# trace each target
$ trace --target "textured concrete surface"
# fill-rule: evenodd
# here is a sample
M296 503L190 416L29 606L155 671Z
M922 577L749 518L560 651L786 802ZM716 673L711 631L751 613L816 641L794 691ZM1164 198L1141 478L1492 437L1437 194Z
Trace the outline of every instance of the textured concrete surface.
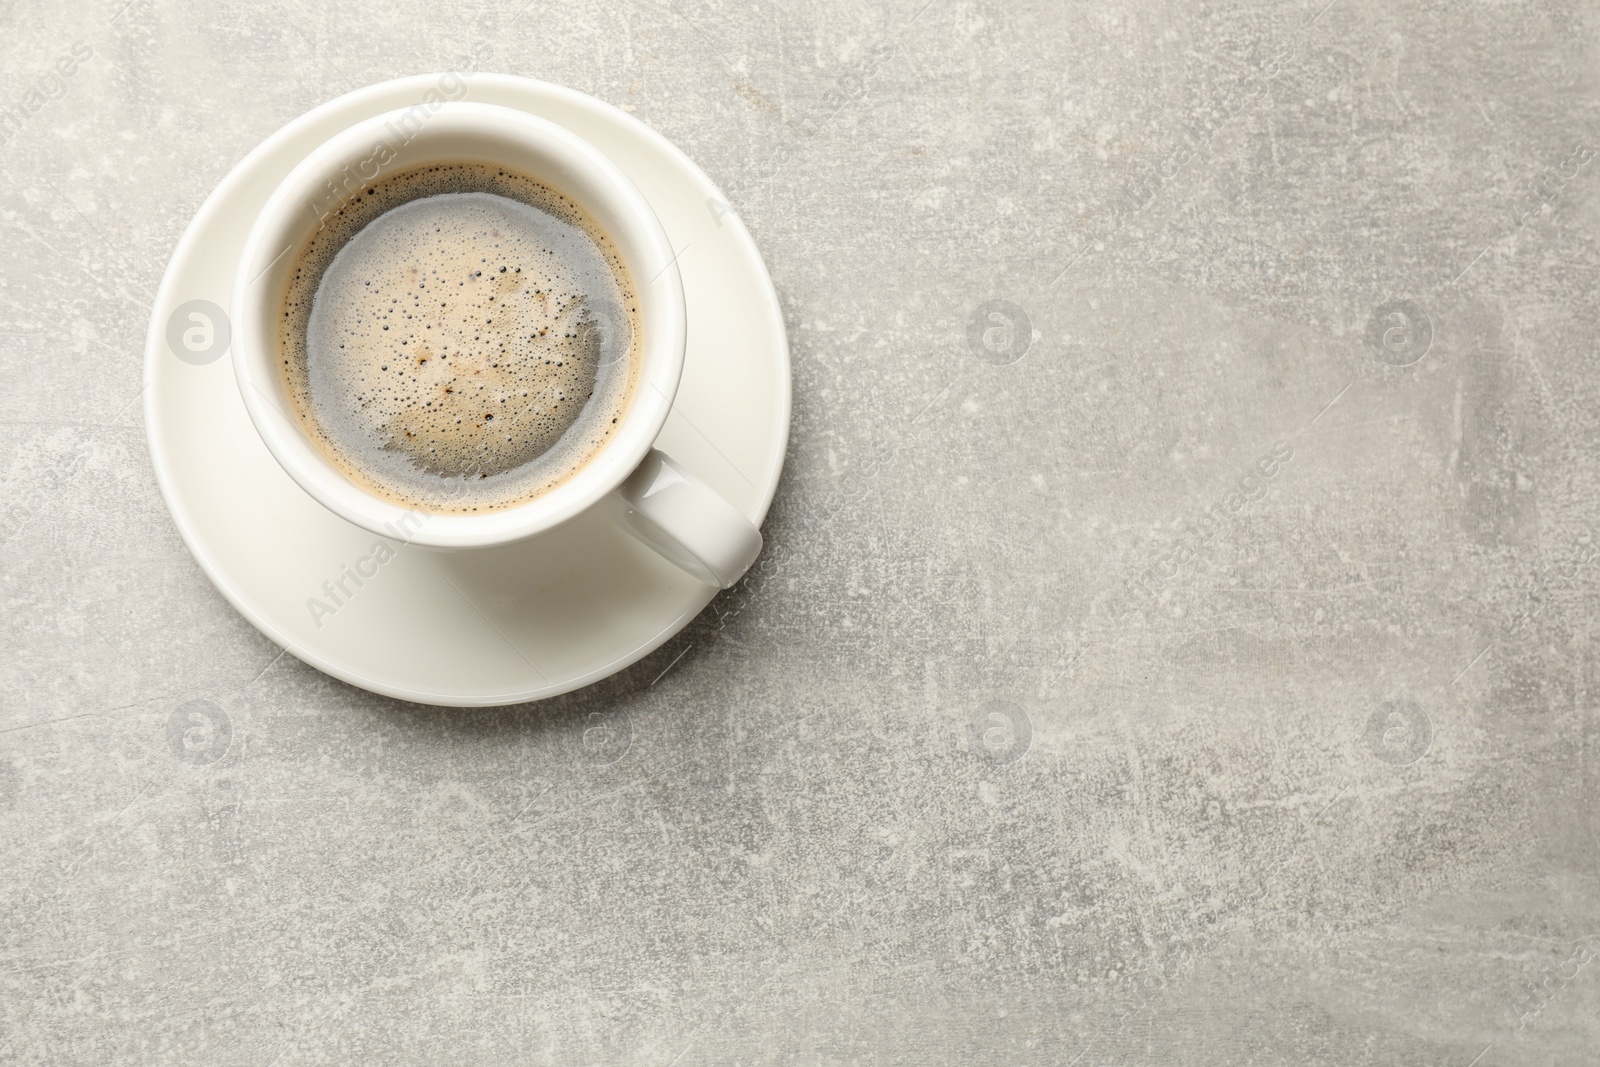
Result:
M1081 1064L1593 1064L1600 1056L1600 727L1594 647L1600 490L1595 291L1600 275L1600 23L1582 0L1315 0L1309 3L776 2L351 4L0 0L0 648L0 1061L24 1063ZM629 109L682 146L723 186L763 247L793 331L793 445L760 570L660 652L601 686L541 705L474 713L407 706L346 687L285 656L229 609L184 551L153 482L136 402L147 313L168 254L206 193L249 148L301 111L351 88L477 54L483 67L565 82Z

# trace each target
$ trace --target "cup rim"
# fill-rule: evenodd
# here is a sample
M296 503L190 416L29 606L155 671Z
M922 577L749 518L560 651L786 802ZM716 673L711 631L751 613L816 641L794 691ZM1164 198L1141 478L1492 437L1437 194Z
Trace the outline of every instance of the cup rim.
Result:
M507 106L448 99L392 110L346 127L303 158L278 185L250 227L235 277L231 313L235 328L232 359L243 402L260 438L285 472L322 506L363 529L407 543L442 548L484 547L518 541L560 525L594 506L618 487L646 456L667 420L683 368L687 327L682 279L665 229L642 193L615 163L589 142L554 122ZM638 377L628 408L612 440L566 481L532 500L488 513L457 515L406 508L349 481L306 437L288 408L286 386L275 364L277 302L292 253L310 234L330 179L341 175L352 161L377 159L378 145L390 145L396 161L380 166L369 182L419 161L428 163L427 142L465 134L479 138L473 154L458 150L441 157L507 165L509 150L524 152L511 165L546 181L602 220L629 271L639 299L642 347ZM559 181L526 163L529 152L561 168Z

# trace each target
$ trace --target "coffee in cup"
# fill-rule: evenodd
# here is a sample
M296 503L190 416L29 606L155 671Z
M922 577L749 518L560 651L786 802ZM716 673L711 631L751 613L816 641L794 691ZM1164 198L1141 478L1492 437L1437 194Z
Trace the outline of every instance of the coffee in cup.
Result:
M424 512L470 514L513 507L541 496L572 478L605 446L626 413L638 383L642 343L636 287L614 243L578 203L550 185L504 166L465 161L432 163L383 175L325 217L294 253L278 316L278 349L290 407L302 431L346 478L379 497Z

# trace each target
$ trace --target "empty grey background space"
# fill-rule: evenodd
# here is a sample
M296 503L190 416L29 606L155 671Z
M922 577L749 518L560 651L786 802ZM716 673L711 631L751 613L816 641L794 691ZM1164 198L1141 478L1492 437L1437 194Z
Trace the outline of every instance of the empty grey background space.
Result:
M374 3L0 2L0 105L14 116L0 163L0 1062L29 1063L926 1064L1589 1064L1600 1058L1600 728L1594 648L1600 487L1595 292L1600 276L1600 11L1581 0L1002 3L993 0ZM155 487L137 401L148 312L169 253L208 192L250 148L308 108L359 86L476 57L481 68L551 79L623 107L676 142L720 184L764 251L791 331L795 395L792 442L758 574L639 665L594 688L535 706L467 713L405 705L341 685L281 653L230 608L186 553ZM79 41L93 54L57 83L45 75Z

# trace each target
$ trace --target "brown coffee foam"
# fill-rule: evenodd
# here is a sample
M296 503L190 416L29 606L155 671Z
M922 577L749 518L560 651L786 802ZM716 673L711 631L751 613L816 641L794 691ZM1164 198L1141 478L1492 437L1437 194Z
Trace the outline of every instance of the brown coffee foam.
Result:
M280 350L294 413L312 441L353 482L400 505L444 513L489 512L531 500L574 476L604 447L632 401L641 344L636 294L614 245L571 200L532 178L498 168L462 163L421 167L387 176L331 214L300 251L284 293Z

